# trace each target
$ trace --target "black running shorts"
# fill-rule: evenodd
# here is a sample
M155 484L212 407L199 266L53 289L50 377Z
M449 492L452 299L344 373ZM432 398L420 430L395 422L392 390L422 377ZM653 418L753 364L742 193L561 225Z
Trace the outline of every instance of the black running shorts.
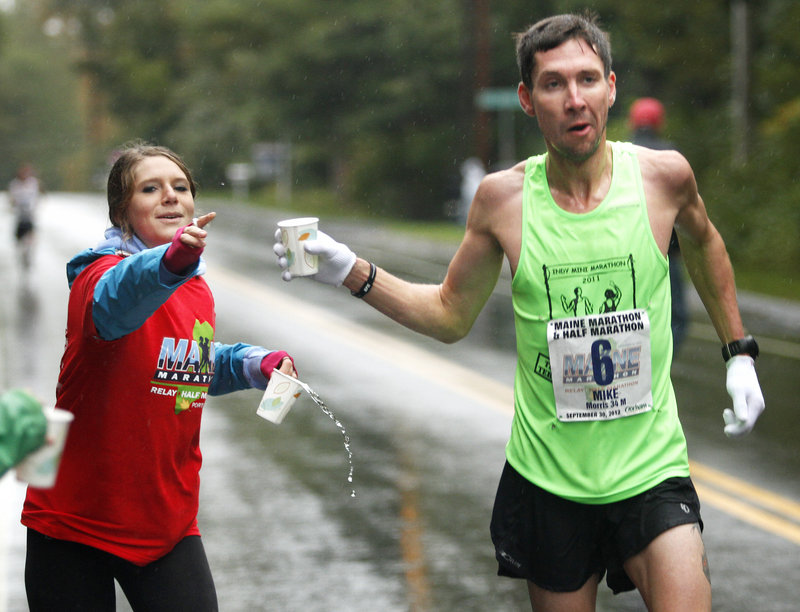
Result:
M607 583L615 593L635 589L623 568L624 562L641 551L662 532L679 525L697 523L703 529L699 501L690 478L669 478L648 491L628 499L608 504L594 505L573 502L551 494L528 481L506 463L497 491L490 529L499 565L498 575L527 579L543 589L558 592L570 592L581 588L592 575L602 576L607 572Z

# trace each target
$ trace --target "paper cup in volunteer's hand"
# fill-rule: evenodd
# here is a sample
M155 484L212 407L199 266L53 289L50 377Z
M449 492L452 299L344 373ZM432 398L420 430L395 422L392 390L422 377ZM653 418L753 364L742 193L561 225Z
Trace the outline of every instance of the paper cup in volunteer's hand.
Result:
M281 241L285 247L288 264L288 269L292 276L308 276L318 273L318 256L306 253L303 244L306 240L313 240L317 239L318 217L305 217L280 221L277 225L281 232Z
M272 373L267 387L257 410L257 414L261 417L276 424L280 424L296 400L301 394L304 385L298 379L287 375L276 369Z
M70 425L74 417L73 413L59 408L53 408L44 410L47 421L47 426L44 446L30 454L15 467L17 480L27 482L29 486L39 488L51 488L55 484L61 458Z

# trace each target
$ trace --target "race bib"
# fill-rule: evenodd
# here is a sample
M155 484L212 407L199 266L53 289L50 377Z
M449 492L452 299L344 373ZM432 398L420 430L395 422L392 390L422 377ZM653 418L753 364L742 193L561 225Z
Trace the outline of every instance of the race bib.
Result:
M646 311L641 308L607 313L550 320L547 329L551 368L558 420L563 422L609 420L647 412L653 408L652 391L650 341L650 324Z

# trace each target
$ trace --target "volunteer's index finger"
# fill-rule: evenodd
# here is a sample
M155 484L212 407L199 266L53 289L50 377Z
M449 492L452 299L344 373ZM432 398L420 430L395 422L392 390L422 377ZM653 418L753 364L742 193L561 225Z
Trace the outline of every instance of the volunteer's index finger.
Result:
M216 216L216 212L210 212L195 219L194 223L197 227L202 228L212 221Z

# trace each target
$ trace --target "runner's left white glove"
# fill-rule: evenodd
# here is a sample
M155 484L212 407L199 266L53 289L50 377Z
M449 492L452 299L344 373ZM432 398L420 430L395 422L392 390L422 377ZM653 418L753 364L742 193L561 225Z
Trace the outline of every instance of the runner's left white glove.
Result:
M725 409L723 413L725 424L724 433L730 437L739 437L747 434L752 430L757 420L765 408L765 403L754 366L754 361L750 356L742 355L733 356L726 364L727 370L726 388L733 401L733 409Z

